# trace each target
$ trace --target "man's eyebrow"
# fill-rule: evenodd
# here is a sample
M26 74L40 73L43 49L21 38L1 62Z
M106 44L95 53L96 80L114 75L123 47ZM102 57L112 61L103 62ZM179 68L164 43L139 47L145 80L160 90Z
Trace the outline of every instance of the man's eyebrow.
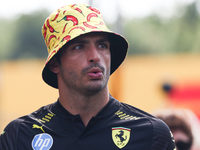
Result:
M73 44L85 44L89 43L89 41L84 39L74 39L76 40L72 40L70 43L70 45ZM98 43L109 42L109 39L107 38L101 38L103 39L99 39L94 43Z
M109 42L109 39L105 38L101 39L100 39L96 41L98 43Z
M81 39L82 40L78 39L74 39L76 40L73 40L69 43L72 44L82 44L89 43L87 40Z

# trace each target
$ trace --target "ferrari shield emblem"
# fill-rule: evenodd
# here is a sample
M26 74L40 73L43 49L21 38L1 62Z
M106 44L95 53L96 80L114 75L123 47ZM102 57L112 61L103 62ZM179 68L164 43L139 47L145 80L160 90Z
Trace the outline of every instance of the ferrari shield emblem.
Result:
M121 149L122 148L129 142L130 137L130 133L131 129L122 127L116 127L112 128L112 137L113 141L117 147Z

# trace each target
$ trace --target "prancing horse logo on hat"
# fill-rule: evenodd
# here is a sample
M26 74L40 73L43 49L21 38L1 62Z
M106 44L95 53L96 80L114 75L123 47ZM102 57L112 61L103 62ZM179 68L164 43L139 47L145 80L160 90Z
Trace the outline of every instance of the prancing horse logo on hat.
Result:
M129 142L130 137L130 133L131 129L122 127L113 127L112 130L112 137L113 141L117 147L121 149L122 148Z

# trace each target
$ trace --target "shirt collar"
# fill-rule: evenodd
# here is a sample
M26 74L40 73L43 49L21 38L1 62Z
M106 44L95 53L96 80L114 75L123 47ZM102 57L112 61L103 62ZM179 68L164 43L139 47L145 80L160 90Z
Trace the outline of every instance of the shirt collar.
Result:
M111 115L118 111L120 106L120 102L114 98L110 95L109 97L109 101L99 112L94 118L103 118L107 116ZM58 114L67 119L67 118L71 119L69 118L74 118L76 116L80 116L78 115L73 115L64 108L59 101L58 99L57 102L54 103L54 108L56 112L57 116Z

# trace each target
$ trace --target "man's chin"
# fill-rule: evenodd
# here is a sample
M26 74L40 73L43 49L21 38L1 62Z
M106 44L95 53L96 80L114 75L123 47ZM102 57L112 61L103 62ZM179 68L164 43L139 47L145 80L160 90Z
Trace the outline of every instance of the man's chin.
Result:
M93 85L87 85L85 89L88 94L91 93L89 94L94 94L99 92L103 90L105 86L105 85L100 84L97 84Z

